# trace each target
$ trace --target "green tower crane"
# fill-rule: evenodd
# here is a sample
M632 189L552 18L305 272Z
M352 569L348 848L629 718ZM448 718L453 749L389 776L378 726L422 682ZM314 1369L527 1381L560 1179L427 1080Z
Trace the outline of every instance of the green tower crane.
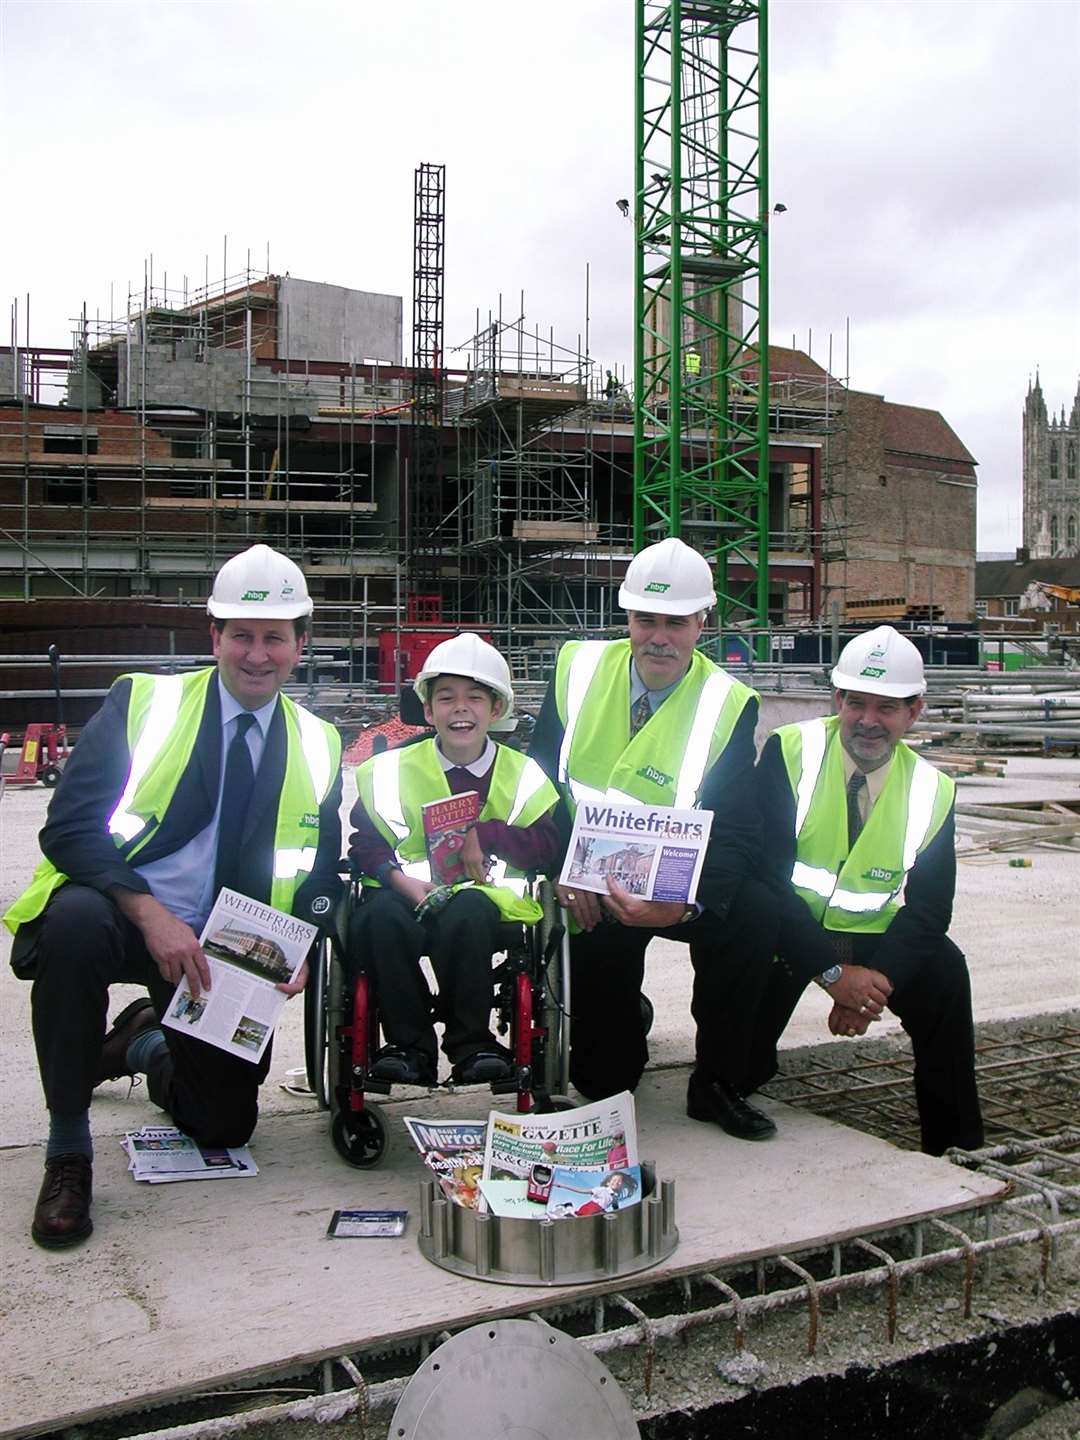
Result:
M738 617L764 626L768 608L768 329L767 0L636 0L635 346L634 549L669 535L681 536L714 561L720 626Z

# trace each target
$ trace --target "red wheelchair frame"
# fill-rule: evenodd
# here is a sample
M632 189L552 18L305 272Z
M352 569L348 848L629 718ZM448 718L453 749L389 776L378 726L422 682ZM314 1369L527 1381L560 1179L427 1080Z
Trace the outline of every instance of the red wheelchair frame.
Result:
M392 1085L371 1075L370 1068L380 1046L377 1002L371 976L363 967L363 956L352 997L347 996L343 955L349 936L349 919L360 900L358 883L354 880L315 955L305 993L305 1045L308 1082L322 1109L330 1111L332 1144L346 1162L358 1168L371 1168L383 1162L389 1150L389 1130L380 1106L368 1098L370 1093L388 1095ZM500 1034L509 1033L512 1075L491 1085L493 1095L514 1095L517 1112L569 1107L569 960L565 929L550 885L544 880L534 888L544 916L535 926L505 925L506 955L492 970L494 1007Z

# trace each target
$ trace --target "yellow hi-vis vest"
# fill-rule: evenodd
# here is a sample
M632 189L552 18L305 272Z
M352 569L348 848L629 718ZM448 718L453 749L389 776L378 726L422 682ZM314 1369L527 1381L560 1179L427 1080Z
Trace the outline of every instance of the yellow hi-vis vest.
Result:
M218 670L211 668L175 676L129 675L131 686L127 715L127 736L130 764L124 790L108 822L109 832L127 862L134 863L165 815L195 747L209 688ZM314 866L318 843L319 808L333 786L340 764L341 742L337 730L282 694L279 699L286 728L286 763L277 810L270 905L287 912L300 885ZM43 912L51 894L69 878L44 858L27 888L4 915L4 922L12 932Z
M390 845L404 874L424 880L431 880L424 835L422 805L451 797L450 788L433 739L383 752L364 762L355 772L359 798L377 830ZM559 796L547 775L534 761L507 746L498 744L487 797L477 820L496 820L526 828L554 808ZM490 897L505 921L534 924L543 916L541 906L525 893L524 882L500 860L493 867L490 884L478 885L462 882ZM365 876L364 884L378 884Z
M826 930L877 933L886 931L903 903L901 896L907 876L916 859L938 832L953 806L955 783L902 743L896 746L886 781L853 848L848 852L847 799L838 716L779 727L777 732L796 804L796 858L791 877L793 885Z
M637 734L630 737L630 641L567 643L561 647L556 666L556 705L564 729L558 764L558 780L564 787L571 816L582 801L658 805L691 809L697 802L705 776L728 743L742 710L757 694L695 650L686 675Z

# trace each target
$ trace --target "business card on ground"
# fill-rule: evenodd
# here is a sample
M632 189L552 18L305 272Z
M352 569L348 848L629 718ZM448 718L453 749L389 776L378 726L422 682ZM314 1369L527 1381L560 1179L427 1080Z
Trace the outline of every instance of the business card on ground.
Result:
M375 1238L399 1236L405 1232L408 1212L403 1210L340 1209L335 1211L328 1227L327 1234L334 1238Z

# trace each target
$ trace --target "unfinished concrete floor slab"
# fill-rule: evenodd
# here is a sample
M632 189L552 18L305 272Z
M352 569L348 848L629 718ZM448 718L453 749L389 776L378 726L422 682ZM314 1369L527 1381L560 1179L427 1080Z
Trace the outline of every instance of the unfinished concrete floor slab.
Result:
M99 1141L93 1238L71 1252L45 1253L31 1243L26 1229L43 1162L39 1147L22 1147L0 1154L4 1203L0 1217L8 1324L0 1435L39 1433L320 1357L352 1352L372 1344L518 1313L605 1287L534 1288L498 1286L456 1277L424 1261L417 1248L418 1186L424 1172L399 1123L403 1112L483 1115L491 1096L479 1091L393 1102L387 1107L396 1145L384 1169L366 1173L348 1169L332 1150L322 1117L276 1115L259 1126L253 1148L261 1173L251 1180L150 1187L131 1180L118 1140ZM780 1251L795 1253L823 1242L981 1205L1001 1194L1005 1185L772 1102L764 1102L779 1124L779 1137L762 1145L740 1142L684 1116L686 1070L648 1073L637 1096L641 1149L664 1177L675 1177L680 1244L667 1262L635 1280L638 1284ZM339 1206L408 1208L410 1225L401 1240L344 1241L325 1237L330 1214Z

